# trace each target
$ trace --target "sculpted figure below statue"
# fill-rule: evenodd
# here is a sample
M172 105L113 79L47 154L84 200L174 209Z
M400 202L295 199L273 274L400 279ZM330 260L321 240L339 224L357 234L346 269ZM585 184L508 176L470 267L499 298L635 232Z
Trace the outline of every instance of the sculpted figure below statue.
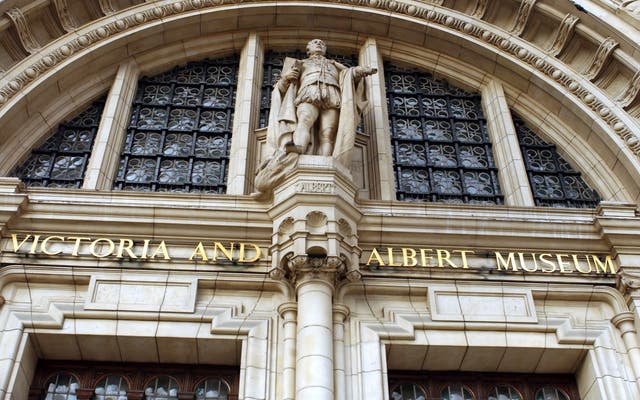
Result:
M267 195L294 169L300 154L331 156L348 168L350 163L351 152L355 144L356 133L361 111L366 107L366 103L363 77L378 72L373 68L358 66L349 68L333 60L326 58L326 45L321 39L313 39L307 45L308 58L301 60L290 58L285 59L281 75L272 94L267 135L267 151L273 155L263 162L256 176L255 187L260 194Z

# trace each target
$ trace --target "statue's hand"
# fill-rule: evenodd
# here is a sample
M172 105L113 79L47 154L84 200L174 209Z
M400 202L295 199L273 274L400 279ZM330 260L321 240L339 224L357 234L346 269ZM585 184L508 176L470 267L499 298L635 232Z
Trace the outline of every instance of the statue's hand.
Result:
M378 68L365 67L364 74L366 76L376 74L378 70L376 69Z
M300 72L298 68L294 67L287 72L282 75L281 78L287 82L293 82L298 80L299 78Z

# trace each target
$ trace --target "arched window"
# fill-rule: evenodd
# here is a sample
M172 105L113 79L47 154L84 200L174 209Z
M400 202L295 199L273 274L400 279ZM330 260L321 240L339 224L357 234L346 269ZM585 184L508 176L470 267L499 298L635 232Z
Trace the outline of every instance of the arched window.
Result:
M461 385L451 385L443 389L441 393L441 400L475 400L475 398L471 392L465 387Z
M96 133L104 106L104 97L93 103L72 119L61 124L54 133L39 147L32 151L31 155L24 163L14 170L13 175L22 179L27 186L41 187L78 188L82 186L88 160L90 156Z
M203 381L197 385L195 392L195 400L227 400L229 395L229 386L226 382L221 379L213 378Z
M115 375L104 377L97 385L94 391L94 400L127 400L127 394L128 386L127 382L123 377Z
M513 388L510 386L496 386L489 391L488 400L522 400L522 396Z
M484 204L499 204L503 202L486 127L486 123L479 96L455 87L424 72L401 68L388 64L384 67L390 123L397 196L398 200L413 201Z
M425 392L421 387L416 384L412 383L407 383L396 386L391 392L390 395L390 400L426 400L427 396Z
M179 389L176 380L168 376L161 376L163 377L158 377L149 382L145 388L144 392L145 396L145 400L178 400L178 391Z
M222 193L226 193L226 180L233 121L234 99L237 78L238 58L234 57L192 63L152 77L146 77L139 81L128 131L121 157L119 170L115 182L115 189L145 191Z
M589 187L578 172L562 157L556 152L556 146L543 140L518 117L514 115L513 119L533 194L536 205L560 208L595 208L600 200L598 193Z
M559 389L555 387L551 386L546 386L537 390L535 396L535 400L569 400L568 396Z
M76 392L79 386L78 382L75 376L65 373L59 373L48 380L46 384L45 383L46 391L43 400L77 400Z

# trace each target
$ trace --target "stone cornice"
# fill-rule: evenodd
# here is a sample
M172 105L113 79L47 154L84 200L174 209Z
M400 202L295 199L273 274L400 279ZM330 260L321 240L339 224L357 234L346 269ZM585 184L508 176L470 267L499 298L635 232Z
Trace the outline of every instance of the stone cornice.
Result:
M332 1L314 2L314 7L341 8L347 7L366 12L371 9L388 13L392 18L409 17L415 22L435 27L451 34L482 42L495 52L516 60L539 72L548 80L554 81L574 96L624 142L636 157L640 158L640 140L634 132L638 125L609 95L587 80L578 78L575 71L561 61L552 57L537 47L497 26L437 5L395 0L344 0L340 2ZM268 7L271 2L244 1L239 4L234 0L197 0L169 1L164 0L139 5L92 23L68 35L64 36L43 48L36 54L13 67L5 76L0 87L0 109L10 107L18 94L65 61L107 40L114 40L127 32L160 23L167 18L176 18L200 10L208 9L213 12L231 7L244 8L255 6ZM611 53L611 47L605 42L600 43L603 55L593 60L598 70ZM305 6L292 1L291 6ZM280 1L279 5L290 2Z

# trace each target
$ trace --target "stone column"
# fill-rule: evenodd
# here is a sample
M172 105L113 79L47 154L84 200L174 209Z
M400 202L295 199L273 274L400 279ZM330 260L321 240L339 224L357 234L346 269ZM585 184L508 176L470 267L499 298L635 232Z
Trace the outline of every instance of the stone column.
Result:
M635 326L634 312L627 311L618 314L611 319L612 322L619 330L629 357L636 382L640 389L640 348L638 343L637 332Z
M278 308L278 312L283 320L283 355L282 390L281 396L282 400L295 400L295 385L296 363L296 337L297 325L296 321L297 311L297 305L294 301L281 304Z
M350 310L345 306L341 304L335 304L333 308L334 350L334 373L335 395L335 400L346 400L346 377L345 348L345 328L344 324Z
M305 255L293 257L289 262L289 268L293 274L298 302L297 343L296 366L296 399L334 400L333 328L333 309L332 300L336 276L342 267L342 261L337 257L314 257Z

